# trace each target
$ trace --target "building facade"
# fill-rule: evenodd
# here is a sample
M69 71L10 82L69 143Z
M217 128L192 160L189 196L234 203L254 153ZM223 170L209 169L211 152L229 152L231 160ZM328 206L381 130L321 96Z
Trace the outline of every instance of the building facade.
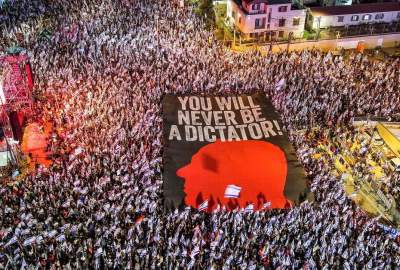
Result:
M400 3L392 2L380 3L362 4L347 6L319 7L310 8L310 10L307 22L310 27L314 29L322 29L330 27L344 27L353 25L377 23L392 23L400 20Z
M307 14L306 9L300 8L292 4L291 0L227 0L227 20L229 24L242 34L245 38L258 38L262 37L266 40L280 40L296 38L302 38L304 33L304 28Z

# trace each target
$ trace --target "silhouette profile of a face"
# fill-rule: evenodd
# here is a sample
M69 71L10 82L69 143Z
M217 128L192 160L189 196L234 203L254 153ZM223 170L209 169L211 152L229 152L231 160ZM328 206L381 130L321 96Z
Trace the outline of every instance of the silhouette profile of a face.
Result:
M284 195L284 190L287 173L287 161L284 153L278 146L264 141L251 140L247 141L241 141L225 142L217 141L201 148L192 158L191 163L177 170L177 175L185 179L185 185L184 189L186 194L185 200L185 204L197 208L204 200L209 199L209 211L218 204L225 205L227 209L233 209L237 207L244 207L250 203L254 203L254 209L260 209L267 201L271 202L271 208L284 208L288 202ZM226 198L224 196L225 188L231 184L241 187L240 197L236 199Z

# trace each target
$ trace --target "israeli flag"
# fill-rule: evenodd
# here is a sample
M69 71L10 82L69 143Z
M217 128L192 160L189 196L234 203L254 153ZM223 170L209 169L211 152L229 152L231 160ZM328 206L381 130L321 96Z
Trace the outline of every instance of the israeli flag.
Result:
M282 88L285 84L285 78L281 78L281 80L277 83L276 84L276 90L278 90L278 91L282 89Z
M41 244L43 241L43 237L42 236L38 236L36 239L36 244Z
M66 239L64 234L59 234L61 235L57 236L56 240L59 242L62 242L66 240L64 239Z
M238 186L234 185L228 185L225 191L224 197L227 198L238 198L240 194L242 188Z
M188 269L193 269L195 263L195 259L191 259L191 260L188 265L187 268Z
M9 241L9 242L6 243L4 247L7 247L17 242L17 237L16 236L12 237Z
M198 246L196 246L192 251L190 257L193 259L196 255L200 253L200 250Z
M207 210L208 208L208 200L206 200L201 204L199 205L198 209L201 211Z
M252 204L250 204L246 206L244 210L246 212L253 212L254 210L254 205Z
M28 246L35 242L36 242L36 238L37 237L33 236L27 239L23 242L23 246Z
M74 155L78 155L82 153L83 152L83 148L81 147L77 147L74 152Z
M97 249L94 256L97 258L98 257L103 254L103 250L101 247Z
M51 231L49 234L48 232L48 237L51 238L52 238L58 233L56 232L58 231L55 230Z
M264 203L262 208L265 209L267 209L271 207L271 202L267 201L269 202Z

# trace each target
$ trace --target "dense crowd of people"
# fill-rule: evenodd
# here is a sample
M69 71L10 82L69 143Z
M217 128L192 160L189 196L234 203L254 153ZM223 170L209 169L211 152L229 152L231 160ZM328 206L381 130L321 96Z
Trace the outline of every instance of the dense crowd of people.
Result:
M399 237L394 239L379 226L377 220L366 215L346 196L339 178L331 166L312 158L320 140L312 129L330 129L328 138L340 133L340 125L347 125L353 116L368 114L396 119L400 111L400 59L376 61L352 52L344 58L315 50L264 55L258 52L235 53L219 44L205 28L202 19L193 13L191 6L180 7L178 1L138 0L55 0L50 3L43 0L17 1L0 12L0 47L7 48L18 43L28 50L35 77L36 108L34 120L51 124L53 128L53 165L48 168L40 168L17 184L0 186L0 269L25 269L32 266L37 269L264 269L398 269L400 265ZM210 214L189 207L167 212L163 209L162 184L162 136L161 99L165 93L194 94L216 94L253 93L263 91L281 115L287 132L307 173L315 200L290 209L253 212L217 210ZM50 38L42 38L39 24L52 30Z

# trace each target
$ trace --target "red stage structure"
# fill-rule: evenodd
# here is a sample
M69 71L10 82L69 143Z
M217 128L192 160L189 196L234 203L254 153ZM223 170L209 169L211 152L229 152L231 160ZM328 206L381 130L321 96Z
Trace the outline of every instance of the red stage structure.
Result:
M1 134L0 141L7 146L2 153L7 153L7 162L2 164L11 164L15 166L17 165L17 156L20 151L18 146L14 140L21 141L23 135L22 128L24 119L30 115L32 111L32 100L33 78L29 58L22 48L11 48L15 50L0 56L0 118Z
M4 131L5 136L9 138L13 137L19 140L22 138L22 124L23 118L30 114L32 110L32 100L33 78L28 56L24 53L20 53L16 54L11 54L0 56L0 121Z

